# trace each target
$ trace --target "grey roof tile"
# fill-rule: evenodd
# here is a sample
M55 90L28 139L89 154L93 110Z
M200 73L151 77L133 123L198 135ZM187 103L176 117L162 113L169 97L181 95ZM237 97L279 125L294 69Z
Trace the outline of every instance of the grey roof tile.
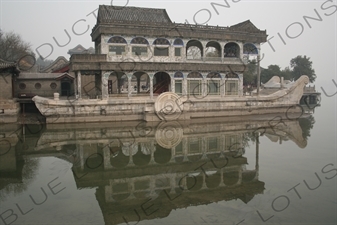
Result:
M165 9L146 8L134 7L128 7L100 5L99 8L97 22L100 23L119 23L123 22L146 23L172 23Z

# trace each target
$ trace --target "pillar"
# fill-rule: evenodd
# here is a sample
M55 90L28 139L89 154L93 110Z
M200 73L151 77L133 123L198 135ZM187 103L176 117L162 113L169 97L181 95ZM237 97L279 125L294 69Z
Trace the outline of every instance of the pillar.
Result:
M183 156L183 162L189 161L188 158L188 143L187 138L183 138L182 141L182 147L183 149L182 150L184 158Z
M132 74L130 75L131 74L127 74L128 80L128 98L131 98L132 94L132 87L133 89L131 81L132 79Z
M110 149L108 145L107 145L103 148L104 160L104 169L111 169L112 167L110 160L111 155L110 154Z
M187 88L187 76L186 78L184 74L184 77L182 81L182 96L187 96L187 91L188 93Z
M84 170L84 163L85 163L83 146L81 143L78 147L80 159L80 164L81 170Z
M77 75L75 72L75 80L73 81L74 89L74 95L76 98L77 92Z
M101 99L103 100L107 100L109 95L108 92L108 81L110 73L111 72L103 72L102 70L101 75L101 89L102 95Z
M222 76L220 82L220 93L221 97L224 97L225 95L225 77Z
M171 84L170 82L171 90L168 91L170 91L174 93L175 93L175 86L174 73L170 72L172 73L169 73Z
M239 75L238 88L238 94L239 96L243 96L243 74L239 74L238 77Z
M208 89L206 77L208 75L202 74L202 78L203 76L202 81L202 96L205 97L208 95L208 90L206 89Z
M153 99L153 82L154 74L148 74L150 79L150 98Z
M202 52L202 61L205 61L206 55L206 48L207 42L203 41L201 42L202 46L202 49L203 47Z
M171 77L171 92L175 93L175 81L174 77L175 76Z
M79 71L77 71L77 85L78 89L77 87L78 93L78 98L81 99L81 94L82 96L81 92L82 88L81 87L81 72Z

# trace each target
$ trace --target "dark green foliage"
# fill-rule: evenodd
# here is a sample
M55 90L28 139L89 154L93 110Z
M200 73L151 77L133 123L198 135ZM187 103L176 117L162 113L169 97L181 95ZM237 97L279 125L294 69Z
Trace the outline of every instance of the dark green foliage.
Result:
M296 81L299 77L303 75L307 75L309 78L310 82L314 82L316 78L316 75L314 69L312 69L312 62L311 62L309 57L304 56L304 57L301 56L297 56L290 61L290 63L292 70L292 78Z
M309 57L303 56L298 56L290 60L290 67L286 67L285 69L281 70L280 66L276 65L269 65L267 69L261 67L261 71L260 76L261 83L265 83L271 79L274 76L284 77L284 80L289 80L293 81L297 80L301 76L306 74L309 78L310 82L315 82L316 76L314 69L312 69L312 63ZM247 68L243 75L244 79L244 85L251 84L256 86L257 82L257 64L254 59L247 64Z

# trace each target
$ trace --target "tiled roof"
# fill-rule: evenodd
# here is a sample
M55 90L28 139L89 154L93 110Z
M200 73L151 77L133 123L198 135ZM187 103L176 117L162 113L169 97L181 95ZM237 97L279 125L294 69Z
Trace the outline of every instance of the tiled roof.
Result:
M72 54L70 53L74 54L81 53L85 50L86 50L83 46L79 44L80 45L78 45L72 49L69 49L68 54Z
M48 66L47 67L40 70L41 73L49 73L66 66L67 65L69 65L69 61L64 57L62 56L60 56L55 60Z
M20 76L16 79L20 80L24 80L39 79L39 80L46 79L52 79L52 80L60 78L64 76L68 76L70 78L74 79L74 76L70 74L66 73L20 73Z
M256 32L260 32L260 31L250 20L246 20L246 21L230 26L230 29L240 31Z
M98 12L97 23L118 23L122 22L147 23L172 23L165 9L145 8L136 7L114 6L100 5Z

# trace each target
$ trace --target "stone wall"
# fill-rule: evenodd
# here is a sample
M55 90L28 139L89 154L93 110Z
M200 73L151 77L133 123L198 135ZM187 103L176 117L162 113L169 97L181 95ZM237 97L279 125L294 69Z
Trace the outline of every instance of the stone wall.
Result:
M53 97L53 93L60 93L61 91L61 83L60 81L50 80L22 80L18 79L15 83L15 97L18 97L22 95L26 94L27 97L31 97L35 95L37 95L45 97ZM56 87L51 84L56 84ZM54 89L51 87L55 87Z
M1 74L0 77L0 100L8 99L12 99L12 76L8 74Z
M1 74L0 77L0 124L3 123L12 123L17 121L18 113L20 109L20 107L18 103L12 98L12 76L8 74Z

